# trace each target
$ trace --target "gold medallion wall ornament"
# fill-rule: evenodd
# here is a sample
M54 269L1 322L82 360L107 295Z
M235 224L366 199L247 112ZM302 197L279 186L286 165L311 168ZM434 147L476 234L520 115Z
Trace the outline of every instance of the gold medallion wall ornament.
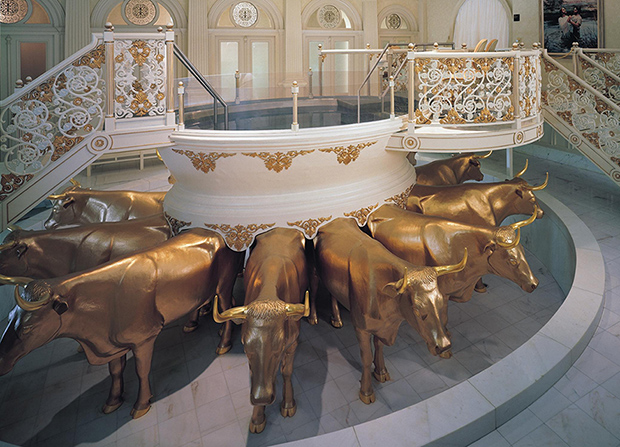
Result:
M292 227L298 227L303 231L307 238L312 238L316 235L319 225L328 221L333 217L331 215L327 217L320 217L316 219L311 218L304 221L288 222L286 223Z
M232 226L228 224L203 224L208 228L222 233L227 244L230 248L238 251L242 251L249 247L252 243L256 234L260 231L266 230L276 225L275 222L270 224L258 224L238 225Z
M338 163L346 165L356 160L360 156L361 150L372 145L376 143L376 140L371 142L361 143L356 145L340 146L332 148L324 149L319 149L320 152L329 153L334 153L337 155L337 159Z
M257 22L258 18L258 9L252 3L248 2L239 2L233 7L231 11L232 21L238 26L247 28L253 26Z
M0 23L9 24L17 23L25 18L28 12L29 7L27 2L24 0L0 0Z
M353 212L344 213L344 216L351 217L355 218L359 226L362 226L366 224L370 213L380 205L378 203L368 207L364 207L358 210L352 211Z
M223 158L232 157L236 155L236 153L217 153L213 152L209 153L205 153L201 152L197 153L189 150L184 150L172 149L173 152L184 155L191 160L193 166L196 170L201 171L205 173L209 173L211 171L215 171L216 167L216 159Z
M325 5L319 9L317 13L317 19L319 23L322 28L331 29L338 27L340 23L342 18L340 10L336 7L332 5Z
M515 144L521 144L524 140L524 135L522 131L518 131L520 132L515 133L513 137L514 143Z
M180 231L183 227L186 227L191 226L192 222L188 222L180 220L177 219L169 215L168 213L164 212L164 216L170 227L173 235L178 235Z
M402 20L399 14L393 13L386 18L386 25L388 29L396 30L401 28L402 22Z
M387 202L392 202L398 206L403 209L406 209L407 200L414 186L415 185L410 185L404 192L400 194L398 194L387 199L384 200Z
M155 4L150 0L129 0L126 4L124 10L125 16L129 22L135 25L146 25L150 23L155 19L157 12Z
M270 153L271 152L249 153L242 153L242 155L255 158L259 158L264 161L265 167L269 170L278 173L291 167L293 159L299 156L307 155L315 151L313 150L306 150Z

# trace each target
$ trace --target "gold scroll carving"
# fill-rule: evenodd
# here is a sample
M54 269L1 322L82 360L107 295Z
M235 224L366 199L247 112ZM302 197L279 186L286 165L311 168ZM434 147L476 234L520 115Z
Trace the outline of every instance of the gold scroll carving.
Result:
M243 155L255 158L259 158L263 160L266 168L277 173L290 168L292 164L292 160L298 156L306 155L314 152L314 149L310 150L304 150L272 153L268 152L252 153L242 153Z
M316 234L319 225L330 220L332 217L331 215L327 217L320 217L316 219L311 218L304 221L287 222L289 226L294 227L298 227L303 230L304 234L309 238L313 238Z
M248 248L251 244L256 233L260 231L268 229L275 226L275 222L270 224L255 224L243 225L239 224L234 226L234 227L228 224L209 224L205 223L205 227L215 230L217 230L224 234L225 241L230 248L240 251Z
M214 153L216 152L206 153L201 152L197 153L189 150L185 150L171 149L176 153L184 155L189 158L193 165L195 169L202 172L207 173L211 171L215 171L216 167L216 160L220 158L232 157L236 155L236 153Z
M372 145L376 143L376 141L371 141L373 142L360 143L356 145L340 146L332 148L324 149L319 149L320 152L329 153L334 153L337 155L337 159L338 163L346 165L357 160L361 153L361 150Z

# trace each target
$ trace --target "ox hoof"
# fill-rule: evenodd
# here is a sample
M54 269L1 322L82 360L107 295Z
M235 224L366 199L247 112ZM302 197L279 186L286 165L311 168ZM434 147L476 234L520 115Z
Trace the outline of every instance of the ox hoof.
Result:
M293 417L296 413L297 406L295 402L292 407L285 407L285 403L283 401L280 410L282 417Z
M83 353L84 351L84 349L79 343L78 346L76 350L77 353Z
M202 317L203 317L209 314L211 310L210 311L210 306L204 306L199 309L199 316Z
M198 326L198 322L187 322L183 327L183 332L186 333L190 333L196 330Z
M479 293L483 293L487 292L487 287L483 286L481 287L477 287L477 286L474 288L475 292Z
M381 372L373 371L373 375L378 382L383 383L391 380L391 378L387 370L383 370L383 372Z
M439 357L444 359L448 359L452 357L452 351L450 350L446 351L445 351L439 354Z
M265 430L266 422L266 418L262 423L258 424L256 424L252 421L250 421L249 427L249 431L252 433L258 434Z
M215 351L217 355L222 355L228 352L232 347L232 345L222 347L218 346Z
M123 400L120 400L120 402L116 404L110 405L107 404L107 403L103 406L102 411L105 414L109 414L115 411L123 404Z
M339 319L334 319L332 316L331 321L331 325L335 328L342 328L343 326L342 320L338 318Z
M364 395L360 389L359 396L360 400L365 404L370 405L368 404L374 403L376 399L374 391L369 395Z
M308 321L310 325L317 325L318 323L318 319L316 315L311 315L308 317Z
M137 419L143 416L150 410L151 406L150 404L147 408L139 410L137 410L134 408L132 408L130 415L131 415L133 419Z

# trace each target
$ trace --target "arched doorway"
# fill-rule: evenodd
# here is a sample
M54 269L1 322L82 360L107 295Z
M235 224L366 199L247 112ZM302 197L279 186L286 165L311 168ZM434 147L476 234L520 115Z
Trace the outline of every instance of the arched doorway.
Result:
M510 11L506 4L500 0L466 0L461 4L456 16L454 28L454 41L458 47L462 43L467 43L468 47L473 48L482 39L498 39L497 48L508 48L510 39Z

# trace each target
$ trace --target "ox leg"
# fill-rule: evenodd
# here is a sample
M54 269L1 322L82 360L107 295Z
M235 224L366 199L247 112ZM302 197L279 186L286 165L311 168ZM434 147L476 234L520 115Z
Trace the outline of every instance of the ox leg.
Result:
M298 342L296 340L292 345L288 347L284 355L281 366L281 371L283 379L283 399L281 405L280 412L283 417L293 417L296 412L296 403L294 397L294 393L291 379L293 371L293 365L294 357Z
M485 293L487 290L487 285L483 283L482 278L479 278L474 288L475 291L479 293Z
M189 316L188 320L183 327L183 332L186 333L190 333L196 330L199 324L199 310L197 309L189 314Z
M258 434L262 432L266 426L265 407L264 405L258 405L253 407L253 412L249 426L249 432Z
M374 346L375 351L374 356L374 362L375 368L373 374L376 380L382 383L391 380L389 373L386 368L383 353L383 343L375 336L373 336Z
M371 377L371 369L373 358L371 345L370 334L357 328L356 330L356 335L360 348L362 368L362 375L359 396L361 401L366 404L372 404L375 400L375 394L372 386Z
M104 414L109 414L115 411L122 405L124 388L123 375L126 364L126 355L122 355L122 356L113 360L108 363L109 371L112 381L112 382L108 397L105 404L102 409Z
M228 352L232 347L232 328L233 324L232 321L227 321L222 324L219 333L220 337L220 341L216 350L216 355L222 355ZM232 296L227 299L223 299L218 301L219 309L220 312L223 312L231 307Z
M311 275L310 283L311 281L310 290L310 306L311 304L310 314L308 317L309 324L314 325L318 325L318 320L316 308L316 298L318 294L319 286L319 276L315 273Z
M152 396L149 379L154 343L156 337L153 338L138 346L133 349L136 365L136 371L139 381L139 388L138 397L131 412L131 416L135 419L140 418L148 412L151 406L150 400Z
M339 309L338 301L332 295L331 299L332 311L331 323L334 328L341 328L344 326L343 325Z

